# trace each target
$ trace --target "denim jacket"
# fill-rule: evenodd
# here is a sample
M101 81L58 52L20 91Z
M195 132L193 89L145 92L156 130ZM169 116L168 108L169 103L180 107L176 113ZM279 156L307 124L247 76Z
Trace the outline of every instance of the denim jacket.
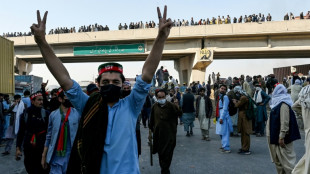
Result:
M57 109L50 114L48 128L47 134L46 136L45 147L48 147L48 150L46 160L47 163L50 163L50 161L53 155L55 148L57 145L58 140L58 136L61 124L61 118L60 109ZM78 128L79 121L81 116L78 111L74 108L71 108L71 110L70 114L68 118L69 125L70 131L69 129L70 134L71 146L72 148L74 141Z

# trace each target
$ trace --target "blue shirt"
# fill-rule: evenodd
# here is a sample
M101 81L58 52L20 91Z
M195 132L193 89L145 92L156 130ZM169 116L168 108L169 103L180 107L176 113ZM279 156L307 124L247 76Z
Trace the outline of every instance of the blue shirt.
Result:
M31 105L31 101L29 97L23 97L22 100L27 106L28 109Z
M62 124L61 117L62 117L59 109L57 109L50 114L49 118L49 122L46 136L45 145L48 149L47 155L46 158L47 163L51 163L54 161L53 156L56 152L56 150L58 143L60 131ZM76 134L78 127L79 121L81 116L78 111L74 108L71 108L71 110L70 114L68 118L68 131L67 135L69 140L67 142L67 148L70 147L70 149L67 149L66 159L67 157L68 158L70 154L71 148L75 139ZM67 163L59 163L59 160L65 160L63 159L57 158L58 162L56 162L60 165L67 166ZM67 161L62 161L65 162L69 162Z
M224 95L223 100L224 101L220 100L219 104L220 112L220 119L224 119L223 120L227 118L227 117L231 117L229 115L228 107L229 103L229 99L227 95ZM220 94L220 98L221 98L223 94Z
M108 121L107 130L104 148L104 152L102 157L100 173L119 174L140 174L136 137L136 125L138 116L142 108L151 85L143 81L140 76L138 76L134 87L129 96L123 99L120 99L113 107L108 106L109 115L108 116ZM89 97L84 93L79 85L74 81L72 88L66 91L66 95L77 110L78 110L81 114Z

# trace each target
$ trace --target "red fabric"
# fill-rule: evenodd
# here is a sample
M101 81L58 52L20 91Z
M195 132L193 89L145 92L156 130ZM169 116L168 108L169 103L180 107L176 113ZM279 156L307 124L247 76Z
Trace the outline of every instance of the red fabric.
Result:
M64 120L62 124L60 133L57 147L57 151L63 151L64 149L64 143L65 125L68 120L69 114L70 116L71 108L72 107L70 107L67 112Z
M100 68L99 75L100 75L105 72L112 71L116 71L121 73L122 74L123 73L123 69L119 67L115 66L107 66L109 67L105 67L101 69Z
M32 100L36 97L38 96L42 96L42 94L40 93L36 93L30 96L31 101Z
M216 113L216 117L219 117L219 103L220 97L218 96L217 100Z
M46 130L44 130L36 134L33 134L30 142L31 145L34 146L36 145L36 136L42 134L46 132Z

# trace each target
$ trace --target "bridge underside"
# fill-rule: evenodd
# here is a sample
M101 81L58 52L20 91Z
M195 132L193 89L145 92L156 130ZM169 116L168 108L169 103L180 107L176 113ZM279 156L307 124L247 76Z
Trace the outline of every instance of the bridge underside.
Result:
M59 56L63 63L71 63L90 62L111 62L130 61L145 61L148 55L149 54L129 54L131 55L125 54L119 54L115 55L107 55L81 56L72 56L68 57L64 56ZM192 56L195 54L191 53L186 53L188 54L163 54L162 60L177 60L188 56ZM31 62L33 64L39 64L44 63L43 58L18 58L17 56L17 58L27 62Z
M310 49L306 50L291 50L257 51L237 51L239 50L222 51L219 49L214 51L213 60L222 59L271 59L294 58L310 58ZM76 56L59 56L63 63L70 63L91 62L109 62L114 61L118 62L123 61L143 61L147 58L148 54L119 54L115 55L110 55ZM163 60L176 60L181 59L185 57L191 57L195 55L195 53L180 53L182 54L174 53L164 53L162 59ZM26 62L30 62L33 64L39 64L44 63L43 58L33 57L21 57L23 58L17 57L17 58Z

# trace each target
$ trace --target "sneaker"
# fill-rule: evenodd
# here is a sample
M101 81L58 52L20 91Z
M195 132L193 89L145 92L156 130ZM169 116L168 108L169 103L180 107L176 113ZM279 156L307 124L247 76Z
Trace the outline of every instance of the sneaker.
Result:
M193 131L190 131L190 135L193 135Z
M7 151L6 151L1 154L4 156L9 155L11 153Z
M208 137L205 138L206 141L210 141L211 139Z
M190 135L188 131L186 135L188 137L190 137Z
M223 149L222 152L223 153L231 153L231 150L227 150Z
M258 134L257 132L256 137L262 137L262 136L259 132Z
M251 151L245 151L241 150L243 151L238 154L245 155L250 155L251 153Z
M202 137L201 141L202 140L206 140L206 137Z

